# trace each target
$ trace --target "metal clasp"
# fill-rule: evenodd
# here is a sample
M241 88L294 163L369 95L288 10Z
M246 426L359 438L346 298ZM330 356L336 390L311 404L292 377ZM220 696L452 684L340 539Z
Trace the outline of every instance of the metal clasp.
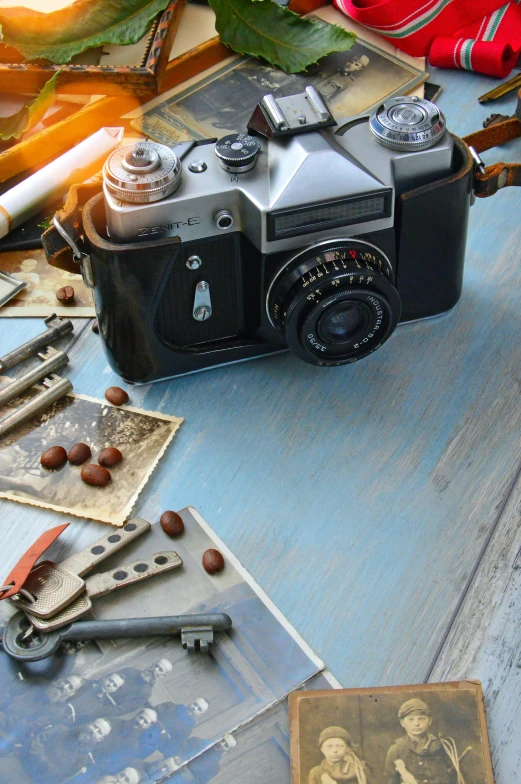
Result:
M481 157L474 147L470 146L469 145L469 149L474 162L474 169L473 173L475 178L476 171L483 175L485 174L485 165ZM476 196L473 188L471 195L470 201L470 205L473 206L476 200Z
M53 224L58 232L72 250L74 261L79 264L83 280L87 287L93 289L95 284L90 257L89 255L82 251L74 240L70 236L61 224L56 214L53 219Z

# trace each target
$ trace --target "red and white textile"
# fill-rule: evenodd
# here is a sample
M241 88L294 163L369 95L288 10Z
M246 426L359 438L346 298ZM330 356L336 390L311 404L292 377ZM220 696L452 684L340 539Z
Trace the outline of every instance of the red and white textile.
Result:
M514 66L521 52L521 0L511 0L505 4L505 0L334 0L336 7L354 20L386 38L397 47L414 56L428 56L432 66L471 70L498 77L506 77Z

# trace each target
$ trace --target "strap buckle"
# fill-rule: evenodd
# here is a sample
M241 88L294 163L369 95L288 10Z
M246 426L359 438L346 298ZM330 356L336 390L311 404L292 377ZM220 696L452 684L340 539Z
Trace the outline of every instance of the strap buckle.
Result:
M66 231L60 222L56 214L53 219L53 223L57 231L69 246L72 251L74 261L79 264L83 280L87 287L93 289L94 287L94 280L90 256L86 253L82 251L78 245Z

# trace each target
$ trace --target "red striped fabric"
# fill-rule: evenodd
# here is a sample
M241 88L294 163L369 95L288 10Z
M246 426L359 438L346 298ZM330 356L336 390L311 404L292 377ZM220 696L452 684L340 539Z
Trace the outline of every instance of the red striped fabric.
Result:
M514 66L521 52L521 0L462 0L334 0L335 6L357 22L380 34L399 48L413 56L428 56L432 66L471 70L498 77L506 77Z

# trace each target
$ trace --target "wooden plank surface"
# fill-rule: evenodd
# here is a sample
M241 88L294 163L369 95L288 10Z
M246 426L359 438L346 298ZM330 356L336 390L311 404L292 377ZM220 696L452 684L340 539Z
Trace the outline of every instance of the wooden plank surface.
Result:
M521 745L519 741L519 727L521 723L521 637L519 621L521 610L521 480L519 477L461 606L429 678L433 682L465 678L468 672L482 681L489 723L494 767L498 784L517 781L521 767Z
M185 423L139 500L135 512L154 521L164 509L194 505L346 687L421 682L434 673L449 671L445 652L432 670L457 611L486 567L491 534L504 524L502 513L521 466L521 412L519 401L521 270L518 232L520 193L513 189L476 204L472 210L463 299L453 313L436 320L402 326L383 349L354 366L323 370L305 365L289 354L227 367L151 386L130 388L132 404L185 417ZM491 716L499 784L513 784L508 760L519 760L521 744L513 719L509 735L503 717L515 715L515 703L506 708L519 656L505 662L501 676L493 658L466 658L465 677L482 677L498 695ZM446 87L439 102L453 131L461 136L479 127L487 112L476 100L494 81L465 73L434 72L433 79ZM106 363L98 337L86 328L71 350L70 376L78 392L100 397L109 385L120 383ZM2 501L3 569L6 573L31 539L63 518L51 513ZM74 520L52 554L59 556L96 538L102 525ZM40 331L41 322L5 321L0 322L1 353ZM486 153L487 161L521 159L521 141L516 141L499 153ZM497 111L512 112L516 101L512 98L500 102ZM517 625L508 644L518 651L521 635ZM507 640L498 615L497 638Z

